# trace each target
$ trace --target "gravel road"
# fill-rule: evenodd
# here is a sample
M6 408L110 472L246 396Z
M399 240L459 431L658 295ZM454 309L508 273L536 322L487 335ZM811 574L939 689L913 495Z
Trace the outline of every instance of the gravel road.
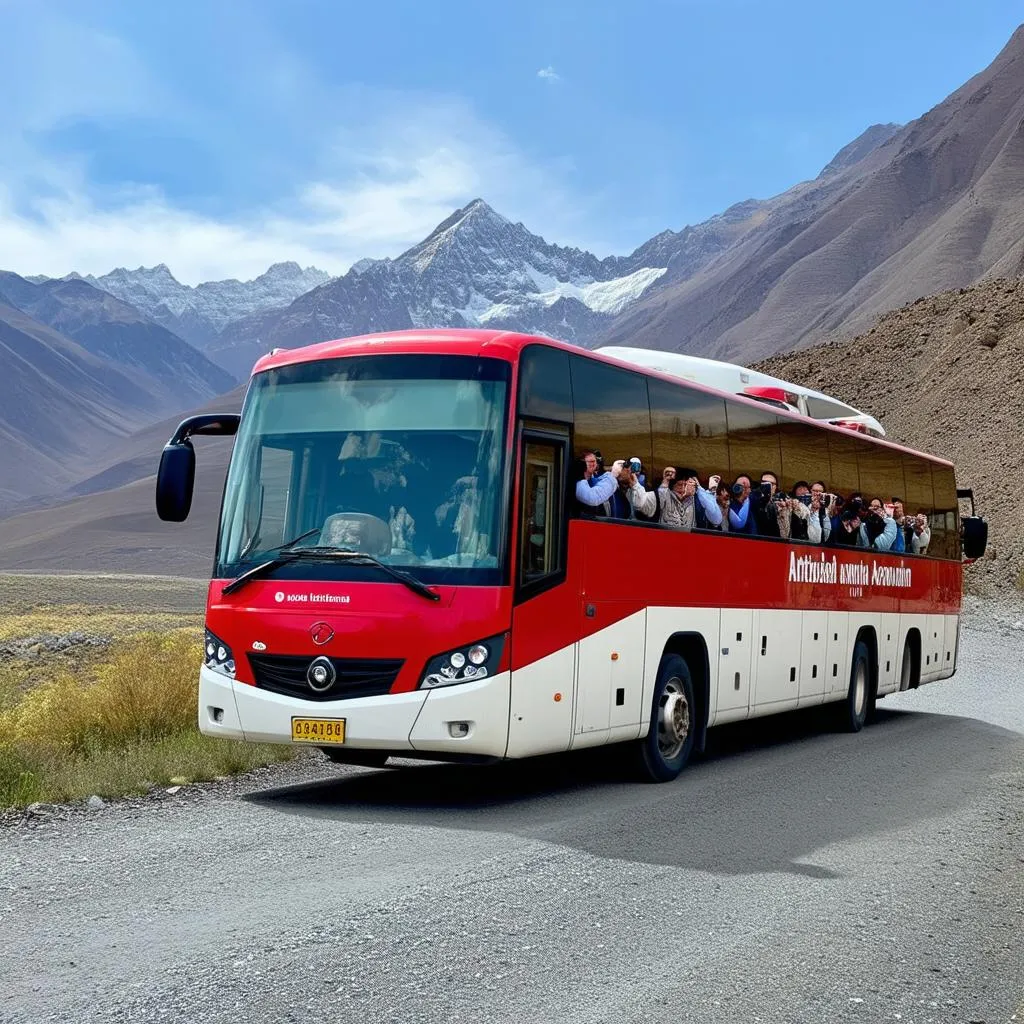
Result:
M0 829L0 1020L7 1021L571 1022L1006 1022L1024 1017L1024 633L978 620L965 627L960 671L955 679L879 702L879 720L857 735L837 734L818 711L719 730L708 752L671 785L624 784L601 753L489 768L424 765L381 771L336 769L318 756L211 787L187 787L173 796L12 822Z

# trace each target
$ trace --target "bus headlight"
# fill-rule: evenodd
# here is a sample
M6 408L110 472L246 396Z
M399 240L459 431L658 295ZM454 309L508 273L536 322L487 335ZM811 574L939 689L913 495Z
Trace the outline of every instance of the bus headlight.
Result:
M231 649L207 628L204 639L204 665L211 670L219 672L234 680L236 668L234 659Z
M427 664L420 682L420 688L433 688L458 684L487 677L505 669L502 661L506 646L506 633L438 655Z

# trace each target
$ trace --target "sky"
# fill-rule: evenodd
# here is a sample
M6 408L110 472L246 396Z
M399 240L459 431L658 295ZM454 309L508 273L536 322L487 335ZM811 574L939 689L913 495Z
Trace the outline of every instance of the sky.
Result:
M457 208L477 197L549 241L606 255L627 253L658 232L700 222L747 198L767 198L816 175L837 151L873 123L910 122L989 65L1023 19L1016 3L994 0L827 4L788 0L520 0L516 5L464 0L390 0L358 4L337 0L178 0L173 4L0 0L0 269L54 276L166 263L181 282L254 277L276 261L292 260L339 275L359 258L397 256Z

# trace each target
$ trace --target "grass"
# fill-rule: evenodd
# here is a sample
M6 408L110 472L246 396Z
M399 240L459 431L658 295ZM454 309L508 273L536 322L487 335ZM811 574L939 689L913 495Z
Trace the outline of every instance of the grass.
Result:
M104 647L76 648L63 653L0 658L0 808L23 807L33 802L62 803L82 800L93 793L106 798L142 794L157 786L214 779L294 756L291 746L248 744L201 736L196 725L199 667L202 649L202 612L60 601L68 596L66 580L61 580L55 600L44 596L31 606L0 606L0 642L77 631L104 637Z

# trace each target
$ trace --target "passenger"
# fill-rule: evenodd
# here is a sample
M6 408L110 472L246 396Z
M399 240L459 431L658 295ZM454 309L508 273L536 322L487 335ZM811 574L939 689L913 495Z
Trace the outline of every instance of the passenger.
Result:
M723 519L717 528L723 532L729 532L737 530L742 530L746 523L749 504L745 502L742 508L742 520L731 508L732 494L730 486L719 481L715 489L715 498Z
M686 530L716 528L721 525L722 513L714 498L714 492L700 487L696 471L689 468L682 468L677 471L673 469L671 474L667 472L658 496L661 508L659 521L665 525Z
M735 515L730 517L730 526L733 531L751 535L756 535L756 525L750 511L751 482L749 476L741 474L736 477L731 489L730 511Z
M599 451L588 449L583 452L581 457L582 474L576 485L575 495L583 517L588 518L612 516L611 500L618 490L618 476L621 469L621 462L615 464L611 470L606 470Z
M920 511L915 517L911 525L912 534L910 540L910 550L913 554L926 555L930 541L930 529L926 513Z
M910 525L905 513L904 505L901 499L894 496L892 500L893 510L891 517L897 525L897 535L891 551L902 553L909 550L909 543Z
M663 523L662 514L663 503L662 498L663 489L669 488L675 476L675 467L666 467L663 471L662 481L658 489L649 491L644 487L644 477L633 470L632 466L633 460L625 466L629 480L628 499L631 506L638 517L656 523Z
M897 532L895 521L887 513L880 498L871 498L866 518L862 522L858 537L858 546L879 550L890 551Z
M782 537L780 521L780 503L775 500L778 493L778 479L772 470L761 473L760 488L750 492L751 516L754 521L756 533L761 536Z
M793 485L790 509L792 514L790 535L792 540L820 544L826 544L832 529L824 503L825 485L819 481L812 486L805 481L799 481Z
M838 546L857 546L860 535L862 509L859 498L841 504L842 511L833 518L833 527L830 534L830 544Z

